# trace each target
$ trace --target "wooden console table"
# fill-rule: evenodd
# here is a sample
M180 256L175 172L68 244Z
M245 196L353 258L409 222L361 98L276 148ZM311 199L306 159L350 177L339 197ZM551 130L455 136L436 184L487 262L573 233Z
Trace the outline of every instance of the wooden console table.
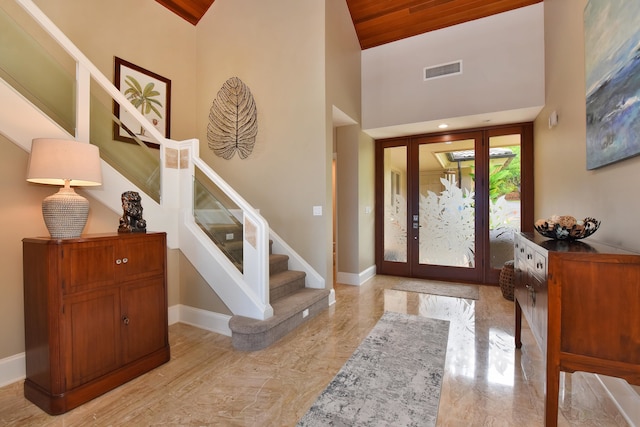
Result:
M520 233L515 238L515 348L521 348L521 316L524 315L542 352L546 357L545 426L557 426L560 371L570 372L581 371L623 378L632 384L640 385L640 254L629 252L588 239L574 242L551 240L529 233Z
M84 236L74 239L29 238L23 240L26 368L25 397L50 414L61 414L122 384L168 361L170 357L168 337L166 273L166 233L113 233L101 235Z

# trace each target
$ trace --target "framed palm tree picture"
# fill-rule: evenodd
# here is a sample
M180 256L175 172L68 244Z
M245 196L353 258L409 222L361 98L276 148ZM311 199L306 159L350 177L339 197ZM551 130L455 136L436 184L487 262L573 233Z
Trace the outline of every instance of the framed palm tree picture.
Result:
M115 57L115 71L114 75L115 85L139 112L149 121L152 126L158 130L163 137L170 138L170 124L171 80L117 57ZM158 141L150 135L148 131L125 108L114 101L114 140L132 143L144 142L148 147L159 148Z

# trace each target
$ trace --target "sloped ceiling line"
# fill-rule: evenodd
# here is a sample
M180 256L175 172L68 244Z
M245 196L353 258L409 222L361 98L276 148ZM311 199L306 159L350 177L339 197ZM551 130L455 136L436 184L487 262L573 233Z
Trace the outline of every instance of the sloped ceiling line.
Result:
M388 0L384 1L376 0L346 0L362 50L366 49L439 29L486 17L541 2L544 0ZM196 25L208 10L215 0L156 0L157 2L192 24Z

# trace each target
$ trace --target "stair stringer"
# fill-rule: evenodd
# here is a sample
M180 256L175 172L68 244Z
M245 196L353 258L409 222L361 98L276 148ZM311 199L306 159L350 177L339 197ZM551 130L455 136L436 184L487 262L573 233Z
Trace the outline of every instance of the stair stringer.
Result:
M273 316L273 308L268 304L261 303L244 281L242 275L195 223L190 212L181 218L180 210L166 207L147 197L144 201L145 214L150 229L167 232L167 243L169 248L179 248L234 314L240 315L256 319L266 319ZM32 139L42 137L73 139L75 138L56 123L2 79L0 81L0 133L29 153ZM103 186L80 190L118 214L122 214L120 198L123 192L131 190L146 194L106 162L102 161ZM291 255L292 266L306 272L311 280L310 287L317 288L324 288L324 279L279 237L272 232L271 234L279 252ZM113 230L117 230L116 223Z
M30 152L32 139L39 137L61 138L72 139L73 137L61 127L42 112L19 93L10 85L4 80L0 78L0 122L0 132L17 145L24 149L25 151Z
M306 273L305 287L315 289L326 289L325 279L301 256L287 244L285 240L280 237L273 229L270 229L270 238L273 242L272 247L274 253L283 254L289 256L289 268L292 270L302 271ZM332 286L329 290L328 304L330 306L336 303L335 290Z
M221 298L234 315L239 315L251 318L264 320L273 316L273 309L270 304L263 304L245 282L242 274L223 253L200 228L193 219L192 215L185 213L184 217L180 222L180 248L183 253L216 294ZM211 263L212 258L216 261Z
M139 188L106 162L102 161L103 185L98 187L83 189L86 193L120 215L123 213L122 208L121 196L124 191L135 191L143 196L142 202L144 211L143 215L147 223L147 229L151 231L165 231L167 234L167 247L171 249L175 249L179 247L179 240L177 223L179 214L177 210L171 209L159 204L149 196L145 197L144 191ZM114 231L117 231L119 224L114 224Z
M143 201L144 215L147 220L149 229L167 232L167 244L170 249L180 248L213 289L234 313L257 319L264 319L273 316L273 310L270 305L261 304L244 282L241 274L195 224L192 217L185 215L186 219L180 218L180 210L161 205L147 196ZM26 151L30 152L32 139L42 137L74 139L74 137L52 120L5 81L0 78L0 132L11 141ZM102 161L103 185L89 189L79 189L83 192L118 214L122 214L121 193L131 190L146 194L106 162ZM114 232L119 225L114 224Z
M306 273L306 278L305 287L316 289L325 289L325 279L312 267L279 236L270 228L270 238L273 242L272 246L273 252L289 256L289 268L292 270L302 271Z
M268 264L267 257L262 258L268 247L268 228L259 215L254 215L253 208L249 207L244 219L254 226L261 223L258 242L245 240L245 264L258 266L247 270L241 278L235 268L229 268L230 263L213 243L203 240L203 232L194 229L193 214L190 210L194 201L183 199L190 186L183 181L182 154L186 144L166 139L152 126L144 126L158 142L162 140L160 154L162 189L161 204L148 199L144 204L149 229L167 232L167 240L169 248L181 248L182 243L204 275L209 284L223 296L229 293L224 288L238 289L242 291L238 294L245 303L230 303L227 296L225 303L233 307L241 314L261 319L272 316L273 311L269 304L268 287L261 284L268 275ZM90 127L89 106L90 84L92 77L112 97L121 105L130 105L125 97L49 19L31 0L16 0L60 45L77 62L76 127L76 137L83 141L88 140ZM0 96L0 131L26 151L30 151L31 140L36 137L54 137L75 139L24 98L3 80L0 85L5 87L7 92L13 92L11 97ZM121 192L131 190L146 194L103 161L103 186L88 193L117 213L121 213ZM180 164L177 168L165 166L166 156L169 152L180 155ZM191 163L199 161L199 143L193 139ZM131 105L130 113L141 123L145 123L145 117ZM15 114L11 120L9 111L28 110L29 114L22 117ZM220 266L214 267L211 258L201 263L206 254L212 256ZM223 279L227 285L222 287L214 285ZM185 231L184 236L180 236L180 230ZM182 215L188 209L190 215ZM202 253L191 249L198 248Z
M30 152L32 139L42 137L68 139L74 139L74 137L52 120L5 81L0 78L0 133L27 152ZM121 195L124 191L133 190L143 194L145 193L118 172L102 159L103 184L97 187L79 189L78 193L84 193L97 200L116 213L122 214ZM177 213L163 207L151 198L144 198L144 208L145 216L153 220L149 221L150 229L167 231L168 247L177 247ZM117 231L118 224L114 224L114 231Z

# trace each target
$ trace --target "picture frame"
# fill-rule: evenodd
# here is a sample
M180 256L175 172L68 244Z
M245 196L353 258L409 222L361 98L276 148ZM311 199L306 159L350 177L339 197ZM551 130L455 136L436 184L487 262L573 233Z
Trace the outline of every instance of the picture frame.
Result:
M584 11L586 106L586 170L597 169L626 159L640 155L640 141L637 136L640 132L640 69L638 45L640 45L640 2L606 2L589 0Z
M118 57L114 57L114 82L116 86L165 138L170 138L171 92L171 80ZM134 137L139 139L152 148L159 148L159 144L152 138L146 135L144 130L131 114L114 101L114 115L117 119L113 125L113 139L119 141L130 143L137 143Z

